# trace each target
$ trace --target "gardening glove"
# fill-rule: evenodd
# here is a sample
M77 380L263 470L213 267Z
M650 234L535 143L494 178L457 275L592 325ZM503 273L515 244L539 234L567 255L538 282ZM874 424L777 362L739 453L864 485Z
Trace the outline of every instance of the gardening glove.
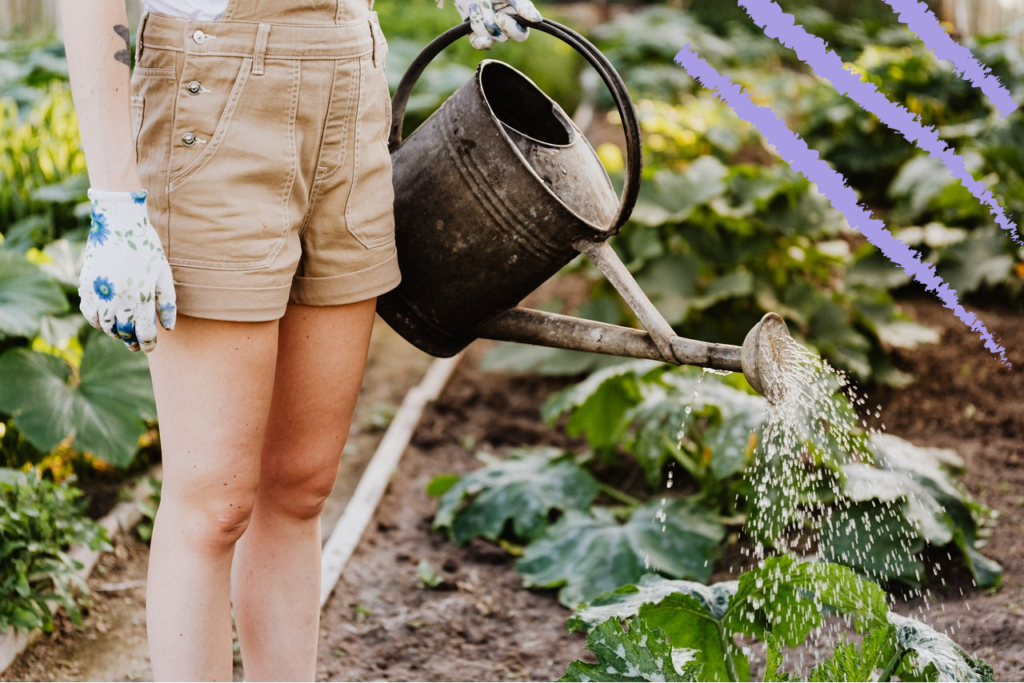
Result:
M99 191L90 188L88 195L92 203L92 221L79 280L80 309L88 322L116 339L121 339L130 350L149 352L155 347L157 334L157 318L166 330L173 329L176 317L175 293L171 271L157 234L149 221L146 206L146 191L132 193Z
M453 0L463 20L469 19L472 30L470 41L475 49L489 49L496 42L506 42L509 38L518 42L524 41L529 36L529 29L524 27L511 16L515 14L530 22L539 22L544 19L530 0L466 0ZM438 0L438 7L443 7L444 0Z

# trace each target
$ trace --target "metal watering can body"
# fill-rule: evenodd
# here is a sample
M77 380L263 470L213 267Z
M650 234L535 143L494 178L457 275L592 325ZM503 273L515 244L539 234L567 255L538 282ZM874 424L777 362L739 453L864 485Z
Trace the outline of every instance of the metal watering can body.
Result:
M391 136L397 249L403 279L399 287L377 300L381 317L412 344L435 356L452 356L477 338L490 338L744 372L756 390L774 400L780 396L779 371L789 335L783 320L771 313L749 333L743 348L691 340L676 336L606 242L628 219L639 191L641 160L639 125L625 85L604 56L581 36L549 20L527 25L560 38L580 52L601 76L615 100L626 135L626 178L622 196L618 198L595 152L564 111L528 78L505 63L484 59L474 75L403 143L401 130L409 94L425 68L444 48L469 32L468 22L445 32L424 49L403 77L394 97ZM525 297L580 253L597 265L638 316L648 332L515 307Z

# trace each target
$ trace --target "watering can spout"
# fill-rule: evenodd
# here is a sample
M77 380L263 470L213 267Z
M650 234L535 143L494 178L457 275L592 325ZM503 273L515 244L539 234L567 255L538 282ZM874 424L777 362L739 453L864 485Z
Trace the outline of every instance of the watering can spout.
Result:
M666 339L668 355L664 354L654 335L640 330L523 308L512 308L484 323L477 331L484 338L642 359L656 360L677 365L691 365L723 371L742 372L752 387L772 403L778 403L784 395L785 366L791 338L785 322L776 313L768 313L747 335L742 347L733 345L710 343L672 335Z

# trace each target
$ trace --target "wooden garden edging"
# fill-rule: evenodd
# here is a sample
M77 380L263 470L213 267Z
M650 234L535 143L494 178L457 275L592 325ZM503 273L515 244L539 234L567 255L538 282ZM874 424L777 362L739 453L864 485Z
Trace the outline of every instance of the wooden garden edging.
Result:
M326 603L371 519L408 444L426 406L440 395L461 357L460 355L433 361L420 383L409 391L373 456L322 551L320 603L321 607Z

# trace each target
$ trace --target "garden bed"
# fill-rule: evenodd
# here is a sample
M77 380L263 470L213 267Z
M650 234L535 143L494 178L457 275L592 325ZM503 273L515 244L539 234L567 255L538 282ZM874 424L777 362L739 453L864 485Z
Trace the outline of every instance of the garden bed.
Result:
M551 680L562 676L569 661L583 656L583 635L568 633L563 625L570 612L558 604L552 592L524 590L513 566L515 558L489 543L474 541L461 549L430 529L435 503L423 490L435 475L479 467L472 453L479 449L501 452L522 445L580 446L556 429L544 426L537 417L542 400L569 381L481 372L477 366L486 346L472 347L439 400L428 408L377 512L323 613L318 674L319 680ZM978 499L1002 512L986 553L1005 567L1003 587L991 595L972 587L969 576L957 566L940 566L940 577L932 577L929 601L897 602L896 611L921 618L940 629L954 628L953 638L994 667L996 680L1024 679L1024 658L1016 646L1024 640L1024 394L1024 321L1017 313L977 310L1009 351L1014 370L1000 369L969 330L938 304L925 300L908 303L916 318L942 331L943 342L898 355L899 368L919 375L919 382L906 391L871 389L872 404L881 403L886 430L922 445L956 448L967 463L963 481ZM92 581L122 590L95 591L95 604L82 629L64 630L40 643L0 680L86 679L97 669L82 665L105 631L122 634L121 666L105 670L111 680L147 679L142 611L146 547L130 542L100 562L105 574ZM725 581L741 571L741 557L734 547L712 579ZM425 589L418 576L418 565L424 559L443 581L437 588ZM944 556L928 558L942 565L953 565Z
M378 509L376 519L349 564L326 609L322 625L318 677L325 680L551 680L560 677L571 660L583 656L583 635L567 633L563 625L570 613L550 593L524 590L513 566L514 558L491 544L475 541L460 549L429 529L436 503L423 490L435 475L479 467L471 452L477 448L499 452L522 445L574 445L562 433L542 425L536 415L545 397L567 383L562 381L484 373L475 368L484 350L476 346L455 374L441 398L425 414L413 442ZM1001 370L972 332L938 304L922 301L910 303L918 319L942 331L943 342L900 355L900 368L918 374L921 380L905 392L872 389L873 403L882 403L886 430L922 445L956 448L967 464L963 481L979 500L999 510L1002 516L984 552L1005 567L1003 587L992 595L973 588L968 574L945 557L929 557L929 567L939 564L939 576L930 576L931 596L926 601L897 602L894 610L923 619L941 630L952 629L953 639L994 666L996 680L1024 679L1024 658L1015 646L1024 641L1024 448L1020 439L1024 426L1024 319L1012 312L978 311L1001 338L1016 368ZM418 578L418 564L425 559L444 581L435 589L424 588ZM731 579L727 558L712 580ZM742 570L737 560L732 575Z

